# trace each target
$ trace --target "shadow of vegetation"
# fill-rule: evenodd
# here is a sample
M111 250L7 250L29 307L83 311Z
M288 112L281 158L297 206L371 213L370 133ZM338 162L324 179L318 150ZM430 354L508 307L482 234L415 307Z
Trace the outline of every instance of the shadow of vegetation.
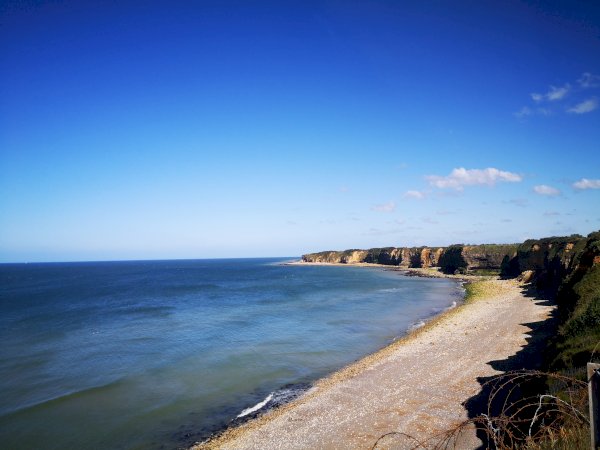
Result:
M544 390L545 382L541 379L533 380L527 383L519 383L519 385L508 383L499 390L497 385L493 383L494 377L477 377L481 388L480 392L467 400L464 404L470 419L480 417L484 414L490 417L498 416L502 411L506 411L506 406L522 398ZM521 324L529 329L526 340L527 344L520 349L517 353L503 360L495 360L486 362L497 371L508 372L522 370L534 370L543 368L544 357L550 338L556 334L558 323L556 308L548 319L541 321ZM526 285L522 291L524 295L540 305L555 306L555 302L542 295L531 285ZM494 448L489 433L482 429L478 429L476 435L483 443L477 450ZM529 411L522 411L524 415Z

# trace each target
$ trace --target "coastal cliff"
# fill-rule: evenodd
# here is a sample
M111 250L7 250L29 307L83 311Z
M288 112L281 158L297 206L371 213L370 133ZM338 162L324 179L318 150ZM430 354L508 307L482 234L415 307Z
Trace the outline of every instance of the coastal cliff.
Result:
M576 235L527 240L521 244L489 245L470 245L458 244L445 247L389 247L364 250L328 251L302 255L303 262L348 264L367 263L395 266L402 268L418 268L437 267L446 274L479 273L497 273L503 278L517 278L528 283L546 297L554 299L558 307L559 328L548 353L548 366L557 370L582 366L588 361L600 339L600 230L586 236Z
M342 251L327 251L302 255L303 262L318 263L351 264L366 263L396 266L403 268L417 268L440 267L444 273L461 273L470 271L491 270L500 270L505 258L513 258L516 254L518 245L461 245L446 247L395 247L375 248L364 250L355 249Z
M576 235L565 237L554 237L537 240L529 240L520 245L516 255L503 262L502 275L507 278L518 276L525 281L529 281L539 291L550 297L555 299L558 309L559 329L548 352L549 368L555 370L582 368L591 358L600 340L600 231L589 234L587 237Z

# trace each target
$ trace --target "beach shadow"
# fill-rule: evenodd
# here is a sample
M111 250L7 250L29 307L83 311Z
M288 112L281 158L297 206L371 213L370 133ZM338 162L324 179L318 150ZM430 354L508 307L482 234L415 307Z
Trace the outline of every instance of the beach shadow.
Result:
M544 388L544 382L541 378L518 384L513 382L509 382L500 388L498 383L494 383L497 376L481 377L477 379L481 387L480 392L468 399L463 405L467 410L469 419L481 418L484 414L490 417L496 417L506 410L506 405L530 395L531 393ZM496 370L505 373L523 370L542 370L544 361L544 357L550 338L555 335L558 324L556 309L551 314L546 320L520 324L528 328L526 340L526 344L515 354L505 359L488 361L489 365ZM523 295L539 305L550 306L556 305L553 301L541 296L532 286L528 285L521 290ZM477 427L476 435L483 443L477 450L495 448L482 424Z

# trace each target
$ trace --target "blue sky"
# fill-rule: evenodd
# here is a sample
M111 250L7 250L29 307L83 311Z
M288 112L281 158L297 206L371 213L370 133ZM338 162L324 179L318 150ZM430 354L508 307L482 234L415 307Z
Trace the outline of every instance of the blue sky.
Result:
M523 2L273 1L123 2L3 1L0 12L0 261L15 261L292 256L317 250L393 246L518 242L528 238L591 232L600 228L600 7L594 2Z

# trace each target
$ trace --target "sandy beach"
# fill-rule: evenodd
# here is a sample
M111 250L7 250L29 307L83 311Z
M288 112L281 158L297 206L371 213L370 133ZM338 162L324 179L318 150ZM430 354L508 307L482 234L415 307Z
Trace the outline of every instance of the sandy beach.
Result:
M209 442L198 445L193 449L371 449L377 442L377 448L426 448L436 443L436 436L470 418L466 402L480 392L482 378L500 374L503 370L523 368L519 364L525 360L531 365L536 353L523 354L526 344L545 339L537 333L532 336L532 330L550 316L553 306L524 294L524 286L513 280L490 279L475 282L470 301L434 319L426 325L387 347L317 382L311 390L298 400L236 428L231 429ZM456 445L462 449L477 448L481 443L472 430L461 435ZM420 447L413 440L397 433L381 438L391 432L402 433L426 444ZM424 269L423 276L435 276L435 271Z

